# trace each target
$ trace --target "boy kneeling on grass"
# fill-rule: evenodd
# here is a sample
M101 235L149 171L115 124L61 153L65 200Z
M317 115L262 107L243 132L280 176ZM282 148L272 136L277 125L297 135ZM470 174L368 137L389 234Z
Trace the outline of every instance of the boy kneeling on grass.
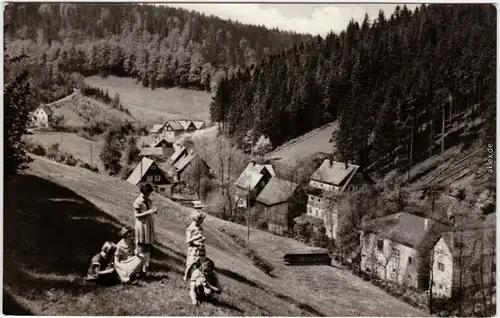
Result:
M216 274L214 270L214 265L213 261L208 258L204 257L192 265L193 269L190 274L190 287L189 294L193 305L198 305L200 301L210 296L215 293L219 295L222 291Z
M90 266L87 275L86 280L93 281L104 284L114 284L117 280L117 276L115 271L113 262L114 256L116 249L116 245L109 241L104 243L101 249L101 252L97 254L92 258Z

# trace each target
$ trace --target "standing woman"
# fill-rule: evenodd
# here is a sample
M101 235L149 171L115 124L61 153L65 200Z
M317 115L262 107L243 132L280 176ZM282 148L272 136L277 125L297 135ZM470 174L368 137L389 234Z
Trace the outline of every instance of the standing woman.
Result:
M152 206L152 202L149 197L153 191L153 187L149 184L145 184L140 187L141 194L133 203L135 218L135 234L136 252L143 260L142 272L147 275L150 263L150 253L155 239L154 234L154 222L153 215L157 213L157 209Z

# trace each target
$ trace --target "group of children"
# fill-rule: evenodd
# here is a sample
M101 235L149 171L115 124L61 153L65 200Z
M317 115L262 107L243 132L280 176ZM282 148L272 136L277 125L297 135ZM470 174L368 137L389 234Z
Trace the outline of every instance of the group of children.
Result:
M112 284L118 280L123 283L127 283L135 280L145 273L145 267L144 256L135 249L134 234L127 228L123 228L120 233L122 238L116 245L111 242L105 242L100 252L93 257L87 275L87 280L94 281L105 284ZM221 293L220 285L215 270L214 262L206 256L205 243L205 239L201 225L205 217L204 213L194 211L191 216L193 222L186 228L186 242L188 245L188 249L185 274L183 280L189 282L189 294L193 305L197 305L204 299L212 295Z
M121 240L116 244L108 241L103 244L101 251L92 258L90 266L88 270L86 279L90 281L94 281L105 284L110 284L114 283L118 280L123 283L127 283L145 273L144 262L144 257L141 253L136 253L134 242L133 232L129 229L125 227L120 230Z
M198 305L200 301L214 293L221 293L221 290L219 282L214 270L214 263L206 256L205 243L205 238L203 234L202 224L206 214L195 211L194 210L191 216L192 222L186 230L186 242L188 246L185 275L183 279L186 281L189 280L189 294L193 305Z

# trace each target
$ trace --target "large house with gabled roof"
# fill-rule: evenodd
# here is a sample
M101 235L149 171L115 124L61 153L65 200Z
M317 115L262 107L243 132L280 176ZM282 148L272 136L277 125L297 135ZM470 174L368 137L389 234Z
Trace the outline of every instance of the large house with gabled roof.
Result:
M36 109L32 112L31 117L32 121L31 124L36 127L44 128L48 128L51 126L51 122L53 114L53 111L47 105L43 104Z
M355 189L374 183L371 179L362 173L359 166L347 163L336 162L330 159L325 159L317 170L311 175L308 186L308 201L306 214L297 218L295 223L301 223L306 222L313 223L317 226L324 226L328 237L337 239L338 215L338 210L334 205L330 197L334 194L341 194L347 191L354 191ZM316 219L317 222L309 222L311 219Z
M235 183L236 190L235 191L235 200L237 207L246 208L253 205L253 201L271 178L277 176L271 164L257 164L255 161L251 161L243 171Z
M173 184L173 180L167 176L159 166L152 160L144 156L134 169L128 178L127 181L132 184L139 186L145 183L150 183L153 187L155 191L159 193L167 196L171 196L171 189Z
M149 134L152 137L156 139L164 139L170 142L174 142L177 138L183 134L195 131L204 128L204 121L184 120L169 120L162 124L156 124L150 129Z
M361 252L360 267L362 271L370 275L399 284L419 289L428 287L429 267L421 266L426 260L426 251L430 250L441 234L452 229L450 225L444 224L428 218L405 212L401 212L364 222L360 235Z
M268 229L270 232L282 235L286 232L289 232L293 226L292 222L295 203L300 201L299 197L304 193L300 191L298 184L272 176L270 179L255 199L255 206L258 212L267 223Z
M496 282L496 235L495 226L486 228L464 229L459 228L446 232L442 233L439 239L433 247L431 274L433 284L432 289L433 295L440 298L450 298L456 296L459 289L467 289L473 287L480 289L486 287L491 288L492 283Z

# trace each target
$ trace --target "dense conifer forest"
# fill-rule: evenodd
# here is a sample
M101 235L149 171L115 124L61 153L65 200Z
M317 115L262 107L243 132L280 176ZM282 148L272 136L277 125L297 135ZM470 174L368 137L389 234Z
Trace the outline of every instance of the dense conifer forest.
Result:
M337 118L340 122L340 128L334 137L340 160L353 162L380 171L397 167L403 170L454 145L461 144L466 147L479 138L485 143L493 143L495 139L496 55L496 11L493 5L423 5L412 11L405 6L396 8L394 12L381 12L371 21L367 16L361 24L352 20L340 34L330 33L325 38L267 29L261 26L251 26L185 10L163 6L124 4L17 3L8 5L4 14L9 25L6 35L6 51L15 56L26 55L30 62L30 81L33 97L42 102L50 102L71 91L70 74L131 76L150 88L179 86L189 88L210 90L212 83L220 83L213 88L214 98L210 106L212 120L219 123L223 132L243 144L254 143L261 137L269 138L273 148Z
M196 89L210 89L211 78L217 74L217 70L229 70L258 63L262 58L311 38L311 36L268 29L262 26L252 26L201 14L183 9L161 6L134 4L86 4L64 3L17 3L8 5L5 11L5 22L10 25L6 34L8 50L14 55L27 54L33 63L39 66L38 72L45 81L57 77L60 73L78 72L85 76L96 75L108 75L129 76L138 79L144 86L153 88L178 86Z
M380 171L397 167L404 171L413 164L460 143L465 147L480 137L487 143L495 143L496 83L496 8L491 5L455 5L423 5L411 11L405 7L398 7L387 16L382 12L371 22L367 16L361 24L353 21L339 34L330 33L326 38L317 37L270 56L254 68L247 68L223 79L217 89L211 107L212 121L220 122L222 131L241 140L263 136L269 137L274 147L335 119L340 119L340 128L334 137L340 160L350 161Z

